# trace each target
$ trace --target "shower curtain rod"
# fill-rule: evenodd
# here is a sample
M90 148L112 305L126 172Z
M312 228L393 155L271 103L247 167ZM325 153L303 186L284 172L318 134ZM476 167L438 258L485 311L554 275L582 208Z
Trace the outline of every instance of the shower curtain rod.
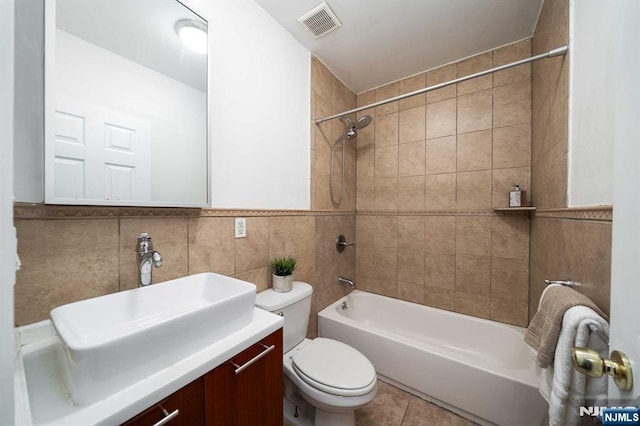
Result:
M564 55L568 52L568 46L564 45L544 53L493 68L446 82L434 85L405 94L394 97L350 110L327 117L316 119L314 124L319 124L323 122L343 117L349 114L356 113L368 109L407 98L413 96L435 90L471 79L507 69L542 59L549 58L557 56Z

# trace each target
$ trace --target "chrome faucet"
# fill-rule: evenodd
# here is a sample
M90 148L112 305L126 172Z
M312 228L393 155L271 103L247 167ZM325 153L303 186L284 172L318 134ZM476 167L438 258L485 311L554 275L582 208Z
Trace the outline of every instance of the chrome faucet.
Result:
M155 251L153 248L153 244L150 236L146 233L141 233L137 240L136 252L136 256L138 272L138 288L152 284L152 272L153 266L157 267L161 267L163 263L163 259L159 252Z
M337 276L337 281L343 284L348 285L351 289L355 289L356 287L353 281L349 279L345 278L341 276Z

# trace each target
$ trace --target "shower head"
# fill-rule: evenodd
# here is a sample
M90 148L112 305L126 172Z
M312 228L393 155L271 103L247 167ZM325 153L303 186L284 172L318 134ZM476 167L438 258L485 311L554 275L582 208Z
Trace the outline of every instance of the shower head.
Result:
M365 115L356 121L355 126L357 129L361 129L367 127L372 121L372 117L369 115Z
M372 116L366 115L354 122L351 118L342 118L342 120L346 122L348 129L344 136L341 138L351 139L357 136L358 130L367 127L372 121Z

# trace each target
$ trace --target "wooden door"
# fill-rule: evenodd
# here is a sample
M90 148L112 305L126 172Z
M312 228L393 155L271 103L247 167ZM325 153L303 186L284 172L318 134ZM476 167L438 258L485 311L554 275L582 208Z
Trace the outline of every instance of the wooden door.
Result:
M205 376L205 425L210 426L214 425L225 426L281 426L283 422L283 410L282 406L283 390L283 363L282 328L263 340L247 349L212 371Z

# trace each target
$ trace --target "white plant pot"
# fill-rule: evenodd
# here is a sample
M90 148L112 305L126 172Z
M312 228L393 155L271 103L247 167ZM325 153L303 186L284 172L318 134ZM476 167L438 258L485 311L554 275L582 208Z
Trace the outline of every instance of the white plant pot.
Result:
M272 275L273 290L277 292L287 292L292 290L293 274L285 276L280 276L273 274Z

